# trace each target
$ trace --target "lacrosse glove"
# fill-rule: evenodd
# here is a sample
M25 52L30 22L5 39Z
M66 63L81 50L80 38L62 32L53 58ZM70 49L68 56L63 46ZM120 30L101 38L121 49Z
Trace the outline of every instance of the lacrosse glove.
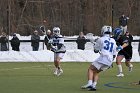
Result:
M118 52L124 48L120 45L120 47L119 45L116 49Z

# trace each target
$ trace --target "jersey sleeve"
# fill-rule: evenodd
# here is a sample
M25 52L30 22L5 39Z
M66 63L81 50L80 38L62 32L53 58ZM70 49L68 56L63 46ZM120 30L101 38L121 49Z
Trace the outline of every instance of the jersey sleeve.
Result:
M59 38L59 43L57 45L57 51L55 52L60 53L65 53L66 52L66 48L64 44L64 38L62 37Z
M64 38L62 37L60 38L59 39L59 44L64 44Z
M117 53L116 47L117 47L116 41L113 39L114 44L113 51L113 55L116 55Z

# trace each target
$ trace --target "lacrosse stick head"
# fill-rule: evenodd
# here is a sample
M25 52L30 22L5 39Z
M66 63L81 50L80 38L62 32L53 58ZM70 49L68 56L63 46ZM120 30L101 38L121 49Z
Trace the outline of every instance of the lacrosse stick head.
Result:
M88 33L87 32L86 37L90 42L94 44L95 42L94 38L94 34L90 33Z
M43 34L46 34L45 26L40 26L40 32L41 30Z
M40 30L43 32L45 32L45 27L44 26L40 26Z

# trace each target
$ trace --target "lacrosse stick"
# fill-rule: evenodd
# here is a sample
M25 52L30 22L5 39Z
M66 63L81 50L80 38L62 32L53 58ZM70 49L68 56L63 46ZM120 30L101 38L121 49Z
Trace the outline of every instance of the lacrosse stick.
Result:
M40 32L41 30L43 34L46 35L46 33L45 26L40 26Z
M41 26L40 29L45 36L47 37L48 41L50 40L46 34L45 26Z
M86 34L86 39L88 39L94 46L95 44L95 40L93 36L95 35L91 33L87 33L89 34Z
M52 49L50 49L54 52L56 52L57 48L57 46L53 46L53 40L49 39L47 35L46 34L45 26L41 26L40 28L40 32L41 30L42 32L47 38L49 42L48 42L51 46Z
M45 26L41 26L40 28L40 32L41 30L43 34L47 37L48 41L50 40L48 37L47 33L45 32L47 32L45 28Z
M55 48L52 44L53 41L49 39L46 33L45 26L40 26L40 30L45 36L47 38L49 42L48 42L51 46L54 52ZM44 46L44 41L43 44Z
M96 38L95 40L94 35L95 34L89 33L87 35L86 33L86 38L93 44L94 52L97 53L101 54L100 51L96 50L98 51L95 50L95 44L97 44L96 41L100 38Z

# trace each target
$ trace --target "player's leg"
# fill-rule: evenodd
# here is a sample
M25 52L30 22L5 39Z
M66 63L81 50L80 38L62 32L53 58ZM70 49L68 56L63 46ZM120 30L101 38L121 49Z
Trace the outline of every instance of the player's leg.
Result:
M87 76L88 74L88 80L87 84L81 87L82 89L91 88L92 88L93 82L95 71L93 71L97 69L92 65L90 65L88 69Z
M91 91L96 91L96 87L99 77L99 72L101 71L97 70L94 70L93 82L92 87L90 90Z
M127 30L127 26L125 26L124 29L124 34L125 34Z
M123 34L125 34L127 30L127 26L120 26L123 32Z
M90 65L90 68L89 66L87 74L88 80L87 84L81 87L82 89L91 88L92 87L93 79L93 70L91 69L92 65Z
M96 91L96 87L98 79L98 73L101 71L99 70L101 67L101 65L96 62L93 62L91 66L90 64L90 67L88 69L88 80L87 84L81 87L83 89L87 89L87 88L92 91ZM95 65L96 65L96 66L95 67Z
M57 76L60 76L63 72L63 71L60 65L60 60L63 58L64 54L65 53L57 53L56 56L55 65L57 69Z
M122 26L123 34L125 34L127 30L127 26Z
M131 64L130 60L126 59L125 62L126 66L128 67L128 71L131 72L133 67L132 62Z
M54 71L54 75L57 75L58 69L57 56L56 52L55 54L54 52L54 64L55 68Z
M58 68L60 64L60 59L58 55L58 53L54 53L54 64L56 68Z
M128 68L129 72L131 72L133 67L132 63L130 61L132 57L132 49L128 49L130 50L126 51L125 58L125 63Z
M110 66L100 63L94 63L95 68L94 66L93 70L94 68L93 73L93 81L92 88L88 89L91 91L96 91L96 86L99 78L99 74L101 71L105 71L110 68Z
M60 76L63 72L62 67L61 69L60 62L61 58L58 54L57 61L56 60L57 64L57 68L58 68L57 76Z
M122 77L124 76L122 68L122 66L121 62L124 57L123 55L117 55L116 59L116 63L118 68L118 75L115 76Z

